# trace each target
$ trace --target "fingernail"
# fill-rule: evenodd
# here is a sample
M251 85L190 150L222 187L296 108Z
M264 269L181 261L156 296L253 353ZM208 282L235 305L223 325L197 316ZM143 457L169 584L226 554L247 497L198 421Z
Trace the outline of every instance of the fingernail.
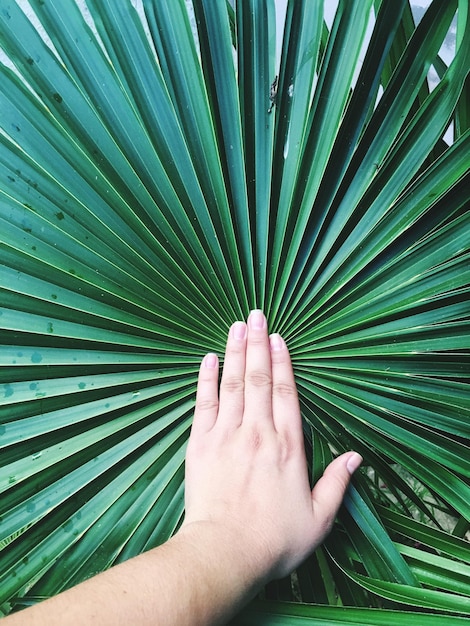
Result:
M240 321L237 321L232 325L231 330L231 334L234 339L239 340L244 340L246 337L247 332L247 328L245 323Z
M266 318L261 310L256 309L252 311L251 310L248 320L249 325L251 329L260 330L266 328Z
M276 333L269 336L271 350L276 351L282 350L283 349L285 345L284 341L280 335Z
M210 353L205 356L203 360L203 364L205 368L213 369L217 367L218 363L218 359L217 355L213 353Z
M361 456L356 452L353 452L349 457L347 461L346 467L348 471L351 475L358 469L361 464L363 460Z

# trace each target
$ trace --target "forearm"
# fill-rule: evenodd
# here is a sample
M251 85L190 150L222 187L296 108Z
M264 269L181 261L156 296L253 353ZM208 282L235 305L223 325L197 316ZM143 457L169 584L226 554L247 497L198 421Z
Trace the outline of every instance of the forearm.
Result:
M198 528L196 524L194 528L184 528L167 543L113 568L106 572L28 610L6 618L5 626L75 626L97 624L101 626L140 625L171 625L186 626L216 624L225 624L258 590L265 580L247 554L238 554L236 537L227 537L223 530L208 528Z
M164 548L168 550L168 562L173 565L173 559L179 563L177 571L167 582L169 597L178 597L179 606L172 607L174 620L165 623L181 626L224 624L250 601L271 578L266 563L261 563L255 541L242 538L240 529L227 527L223 528L218 524L202 523L194 523L180 531Z

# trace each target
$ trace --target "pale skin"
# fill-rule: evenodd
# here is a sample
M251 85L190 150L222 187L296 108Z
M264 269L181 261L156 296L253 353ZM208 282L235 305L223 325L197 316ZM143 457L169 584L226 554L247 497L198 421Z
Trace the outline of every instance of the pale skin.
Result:
M268 335L266 317L259 311L253 311L246 322L235 322L229 332L220 390L218 386L218 357L214 354L205 355L200 369L194 418L186 458L186 515L181 529L165 544L115 567L47 601L5 618L5 626L129 625L174 625L183 626L226 624L268 581L288 575L322 542L331 529L352 475L363 460L356 452L348 452L335 458L311 491L308 479L298 398L288 349L279 334Z

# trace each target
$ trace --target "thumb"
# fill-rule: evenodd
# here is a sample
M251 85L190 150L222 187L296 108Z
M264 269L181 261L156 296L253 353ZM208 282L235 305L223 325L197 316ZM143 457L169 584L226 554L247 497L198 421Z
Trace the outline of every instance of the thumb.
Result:
M312 502L314 514L318 527L323 529L323 539L330 531L349 485L352 474L358 469L363 459L357 452L347 452L338 457L328 465L323 474L314 487L312 491Z

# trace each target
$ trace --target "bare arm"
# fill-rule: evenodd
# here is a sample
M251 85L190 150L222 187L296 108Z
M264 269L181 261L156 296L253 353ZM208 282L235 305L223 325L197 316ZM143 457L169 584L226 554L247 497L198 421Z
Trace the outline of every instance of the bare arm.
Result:
M247 324L237 321L230 330L220 391L218 387L218 358L212 354L206 355L200 369L195 414L186 457L186 515L183 525L176 535L163 545L113 568L49 600L6 619L5 625L58 626L89 624L111 625L128 624L201 625L225 623L270 580L287 575L321 543L330 530L353 472L361 462L360 456L350 451L334 460L311 492L308 481L299 404L288 349L279 334L268 337L265 315L257 311L251 313Z

